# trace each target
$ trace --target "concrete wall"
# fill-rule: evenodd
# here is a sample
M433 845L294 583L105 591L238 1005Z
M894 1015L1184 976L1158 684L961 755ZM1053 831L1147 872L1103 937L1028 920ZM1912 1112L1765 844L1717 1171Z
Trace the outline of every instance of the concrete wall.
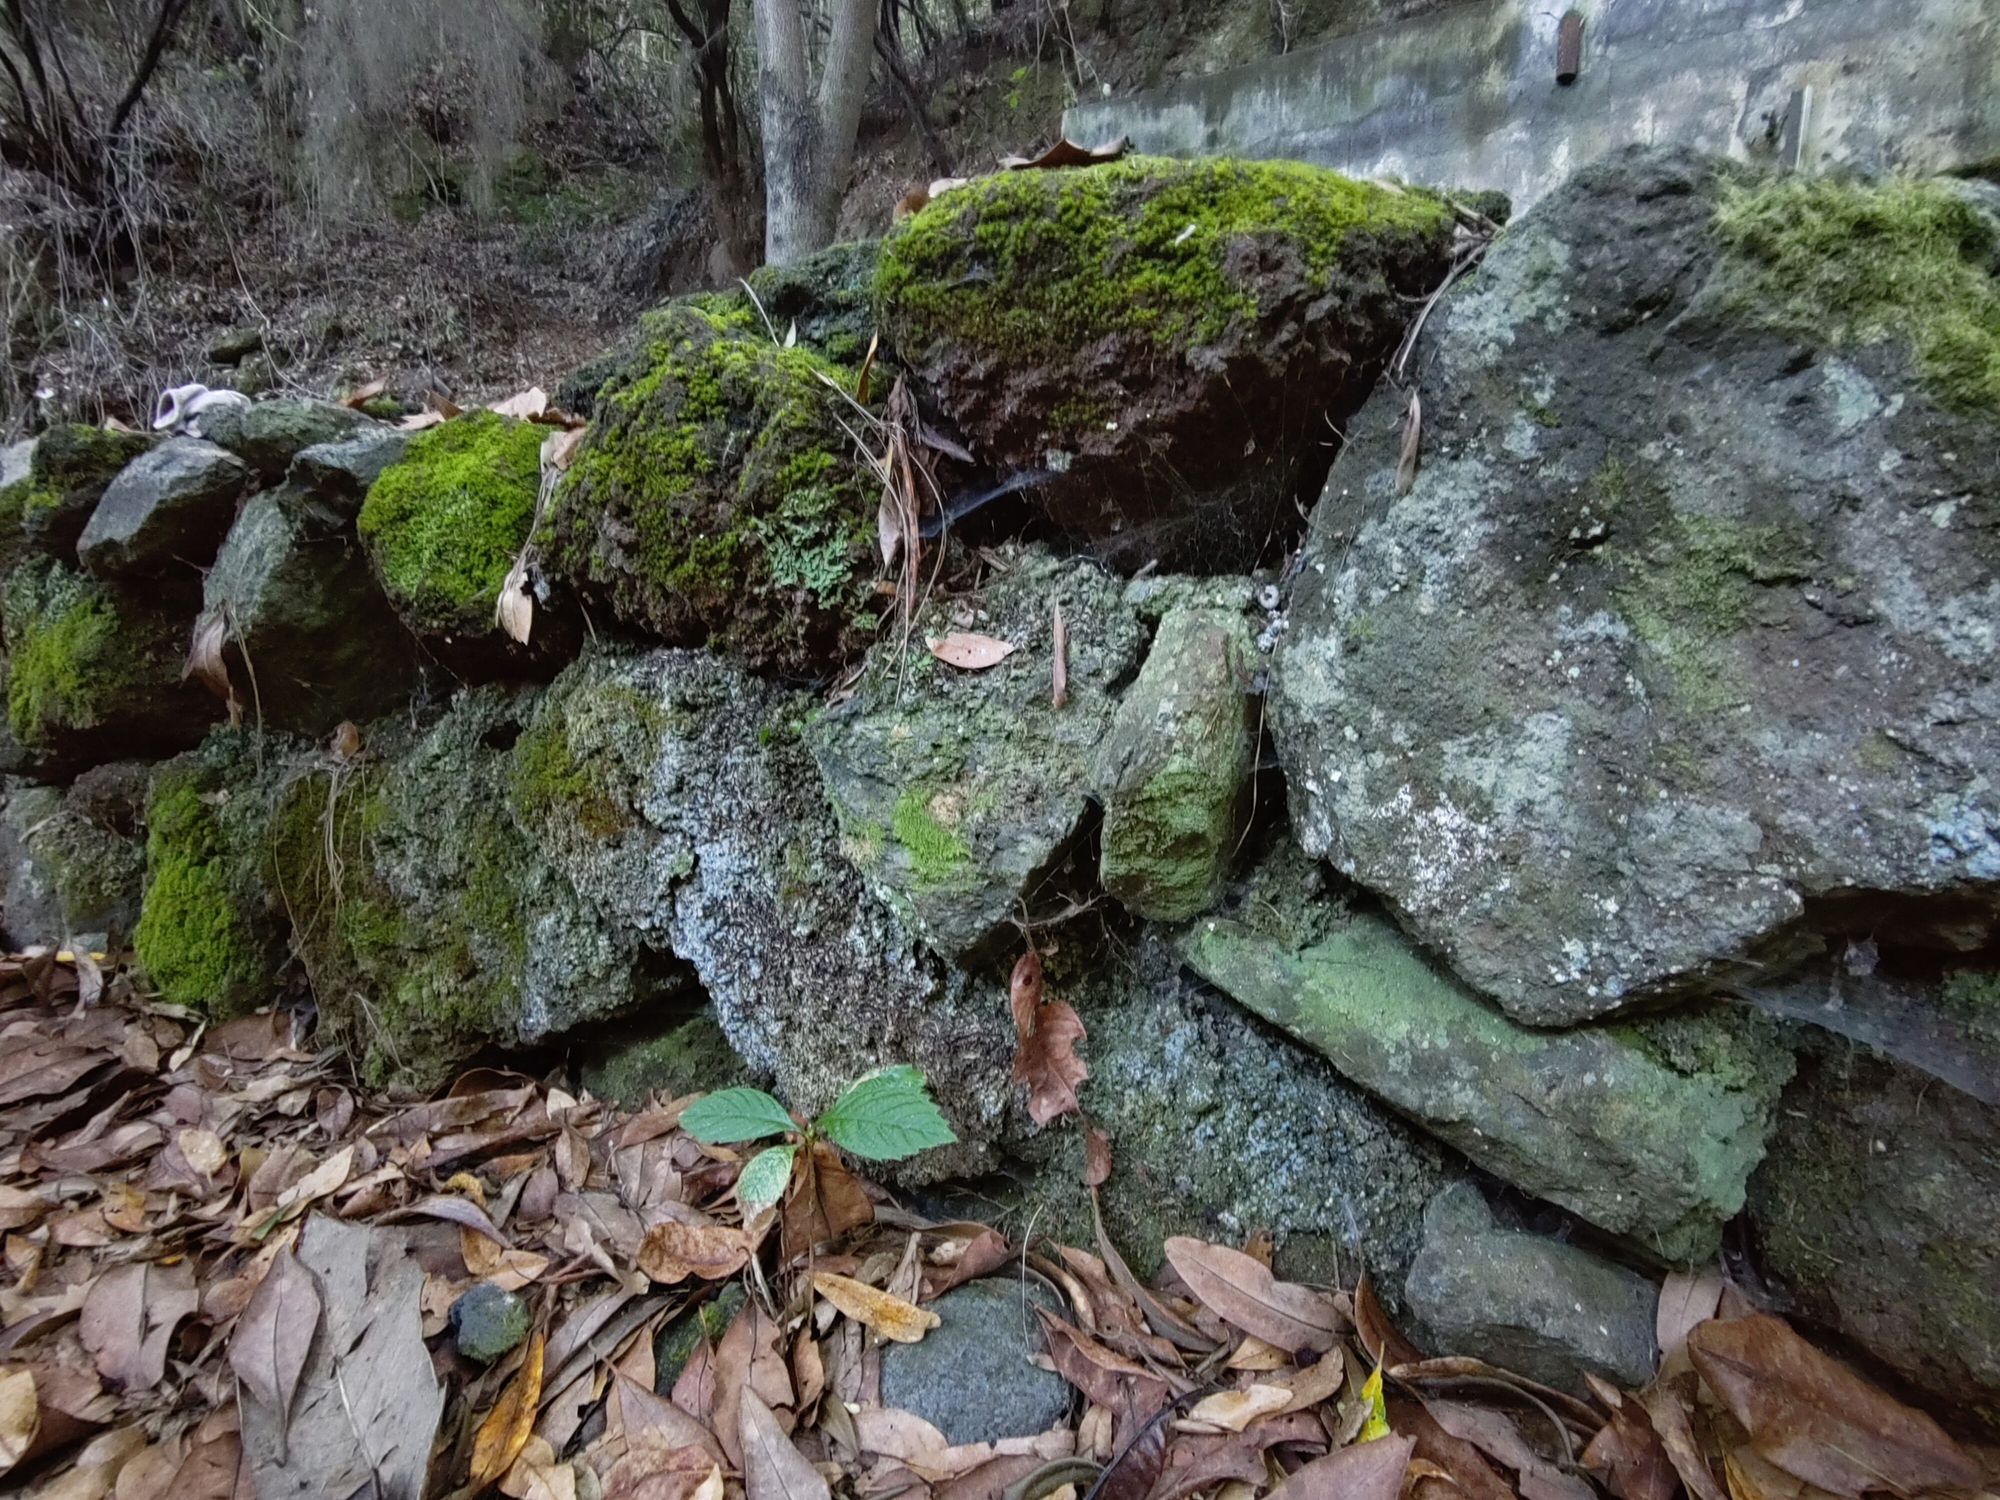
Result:
M1473 0L1452 10L1338 39L1288 56L1131 96L1079 104L1064 119L1070 138L1090 144L1125 133L1145 153L1303 158L1364 176L1390 174L1418 183L1503 190L1522 208L1587 162L1628 142L1684 142L1740 158L1770 159L1810 170L1840 165L1927 171L2000 160L2000 0L1576 0L1586 17L1581 76L1569 87L1555 83L1556 35L1565 0Z

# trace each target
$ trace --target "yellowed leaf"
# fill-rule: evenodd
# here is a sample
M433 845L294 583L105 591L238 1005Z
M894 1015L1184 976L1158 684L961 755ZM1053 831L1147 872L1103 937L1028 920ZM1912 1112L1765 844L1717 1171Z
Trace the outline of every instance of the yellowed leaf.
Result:
M359 409L371 401L385 394L387 390L387 383L385 379L378 378L367 382L342 398L342 404L353 409Z
M40 1425L40 1413L35 1380L31 1369L22 1367L0 1373L0 1474L5 1474L24 1457L33 1441Z
M490 1486L507 1474L524 1449L531 1434L539 1406L546 1344L544 1336L538 1331L530 1337L525 1359L475 1434L470 1469L472 1486L477 1490Z
M548 409L549 399L547 393L538 385L492 405L490 409L503 416L524 420L530 420L543 414Z
M940 1325L938 1314L848 1277L821 1271L813 1276L814 1289L842 1313L894 1342L918 1343L929 1330Z
M432 409L402 417L396 424L398 431L413 432L425 430L441 425L447 418L444 413Z
M570 1465L559 1461L551 1444L540 1435L531 1435L512 1465L500 1481L499 1487L502 1493L517 1500L577 1500L577 1480L575 1471Z
M191 1167L204 1176L215 1176L229 1163L227 1148L215 1133L204 1128L195 1127L181 1130L176 1134L176 1143Z
M1258 1418L1285 1410L1292 1404L1292 1392L1284 1387L1254 1384L1245 1390L1219 1392L1197 1402L1177 1424L1183 1431L1239 1433Z
M954 632L927 640L928 648L935 657L949 665L968 671L986 670L1004 660L1017 649L1017 645L985 635L967 632Z
M716 1225L689 1225L667 1220L647 1231L636 1258L639 1269L656 1282L674 1284L692 1277L710 1281L722 1280L734 1275L747 1263L754 1242L740 1229Z
M1252 1335L1245 1335L1241 1343L1226 1363L1226 1369L1255 1373L1284 1369L1292 1364L1292 1356L1287 1352Z

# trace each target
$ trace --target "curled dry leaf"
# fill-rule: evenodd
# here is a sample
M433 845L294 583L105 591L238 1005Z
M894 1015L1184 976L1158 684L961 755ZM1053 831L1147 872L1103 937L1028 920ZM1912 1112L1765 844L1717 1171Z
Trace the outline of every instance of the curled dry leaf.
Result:
M1057 169L1101 164L1117 160L1129 149L1129 139L1121 135L1094 147L1086 147L1064 137L1035 157L1012 155L1001 157L999 164L1003 170Z
M489 409L500 415L521 420L533 420L548 411L549 399L545 390L538 386L534 386L502 401L493 404Z
M402 418L395 424L398 431L411 432L423 431L442 424L447 418L446 414L434 409L428 409L422 412L409 415Z
M724 1280L744 1268L754 1244L744 1230L718 1225L695 1225L666 1221L647 1230L636 1257L639 1269L656 1282L673 1285L693 1277L708 1281Z
M1290 1352L1325 1352L1346 1332L1349 1323L1331 1298L1300 1285L1278 1281L1270 1270L1243 1252L1185 1237L1171 1237L1165 1243L1165 1257L1196 1297L1215 1314L1243 1331Z
M479 1490L494 1484L509 1471L523 1450L532 1431L541 1398L546 1346L544 1336L539 1331L530 1336L523 1362L507 1384L497 1403L482 1421L474 1437L470 1467L472 1487Z
M1067 625L1059 602L1053 606L1052 632L1052 708L1061 709L1066 706L1068 695L1067 646Z
M851 1278L828 1272L818 1272L812 1277L815 1290L842 1313L890 1340L902 1343L918 1343L928 1331L939 1326L941 1320L937 1314Z
M954 632L926 641L932 655L951 666L970 671L990 669L1018 650L1015 644L982 634L967 632Z
M360 386L343 397L341 404L352 409L360 409L371 401L385 394L387 390L387 380L378 377Z
M575 1471L570 1465L560 1462L552 1445L540 1435L531 1435L514 1463L499 1482L500 1491L514 1500L577 1500L577 1481Z
M224 654L230 634L226 612L206 611L198 618L192 633L189 650L182 672L182 681L195 677L226 705L232 727L240 726L243 706L229 675Z
M1402 421L1399 457L1394 492L1399 496L1408 494L1414 485L1420 465L1422 438L1422 405L1419 393L1412 389Z
M1245 1389L1219 1392L1204 1398L1193 1405L1178 1424L1182 1431L1241 1433L1251 1422L1289 1409L1292 1404L1292 1391L1273 1385L1253 1384Z

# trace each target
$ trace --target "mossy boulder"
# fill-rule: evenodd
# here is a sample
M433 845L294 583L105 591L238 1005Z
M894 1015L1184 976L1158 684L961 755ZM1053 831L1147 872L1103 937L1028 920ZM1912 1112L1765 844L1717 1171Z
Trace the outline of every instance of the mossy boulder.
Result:
M638 1022L617 1025L608 1036L582 1044L578 1061L581 1083L594 1094L632 1111L641 1108L651 1094L667 1100L753 1082L750 1071L733 1050L712 1013L704 1010L657 1031L645 1031Z
M854 390L853 374L805 348L774 344L743 300L707 298L675 303L643 319L643 347L600 394L595 421L557 492L539 548L544 565L582 590L632 633L675 644L704 644L753 666L816 676L832 673L871 633L879 604L871 587L879 571L875 532L880 490L841 424L842 392Z
M138 918L143 876L143 852L129 825L100 814L87 800L51 787L14 783L0 806L0 926L14 951L31 944L55 945L71 940L100 948L111 933L129 937Z
M171 753L195 744L217 717L216 705L198 688L182 681L188 621L169 601L143 598L104 585L73 568L46 558L28 558L0 583L0 614L8 649L7 694L8 726L14 738L54 770L70 772L121 755Z
M1215 905L1245 830L1258 747L1258 708L1250 687L1259 663L1243 609L1181 607L1165 613L1138 677L1124 697L1096 758L1092 775L1104 807L1099 870L1105 889L1136 915L1167 922L1184 921Z
M858 240L834 245L788 265L762 265L747 277L749 289L781 338L791 337L837 364L857 368L865 358L875 331L873 293L880 241Z
M1399 494L1401 391L1385 390L1357 419L1313 519L1274 670L1271 716L1299 842L1387 900L1410 933L1520 1020L1552 1026L1667 1000L1755 969L1760 981L1818 950L1818 933L1867 930L1887 945L1976 950L2000 929L2000 501L2000 404L1975 391L2000 302L1975 217L1935 184L1796 183L1681 151L1631 150L1589 167L1519 220L1433 314L1409 367L1420 373L1425 435L1415 483Z
M1145 631L1119 580L1089 560L1058 558L1043 550L1012 548L999 553L1000 565L981 587L924 609L908 643L885 639L872 649L852 697L815 720L806 733L842 831L843 848L868 884L927 943L952 959L981 956L1010 939L1025 902L1053 898L1039 887L1080 835L1089 805L1093 759L1111 727L1119 691L1145 652ZM1015 647L999 664L971 672L937 659L925 643L968 628ZM1055 609L1066 621L1067 702L1059 709L1052 702Z
M268 482L283 478L296 455L308 448L374 429L378 426L366 414L336 403L296 397L281 397L269 400L217 406L201 413L201 437L234 453Z
M199 570L212 560L235 515L237 503L252 479L249 467L225 449L197 438L171 438L129 462L110 482L79 538L76 553L87 571L101 578L161 578L167 587L183 594L198 586Z
M216 1017L241 1013L274 1000L284 957L286 913L263 878L284 746L254 743L244 731L222 729L198 749L162 765L153 776L145 810L145 890L133 945L138 968L164 999Z
M526 648L513 648L494 620L498 594L533 525L540 483L540 449L548 428L483 411L460 416L414 436L398 461L383 469L368 491L356 522L390 602L407 627L449 658L530 659Z
M28 547L64 561L73 561L77 542L109 484L126 465L153 446L149 436L80 424L54 426L39 436L32 452L28 488L20 497L19 517L22 535Z
M1715 1253L1723 1224L1743 1208L1746 1181L1762 1155L1774 1108L1793 1064L1773 1027L1735 1013L1717 1012L1555 1032L1534 1032L1511 1021L1440 971L1389 923L1370 914L1317 913L1310 934L1288 926L1268 908L1249 908L1241 919L1203 918L1181 942L1192 969L1226 994L1328 1058L1343 1074L1502 1179L1560 1205L1664 1262L1695 1263Z
M225 668L246 711L267 727L308 735L324 734L344 719L359 723L392 711L415 691L420 676L415 643L392 610L354 532L331 522L318 492L290 483L254 496L243 508L207 575L196 635L221 631Z
M895 227L881 245L875 297L884 337L986 465L1039 477L1034 493L1053 522L1132 568L1151 560L1208 572L1246 568L1285 530L1301 485L1323 472L1328 426L1343 430L1400 337L1414 301L1438 285L1450 260L1454 215L1437 196L1360 182L1305 164L1131 158L1090 169L1001 173L943 193Z

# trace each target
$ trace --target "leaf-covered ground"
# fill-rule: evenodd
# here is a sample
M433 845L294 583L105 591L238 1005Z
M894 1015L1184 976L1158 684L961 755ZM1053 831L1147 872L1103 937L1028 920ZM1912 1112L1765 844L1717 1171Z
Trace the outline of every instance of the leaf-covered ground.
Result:
M1391 1326L1367 1288L1302 1287L1273 1276L1267 1239L1237 1247L1174 1239L1157 1282L1141 1285L1112 1245L1011 1244L989 1226L924 1221L863 1180L828 1140L811 1141L780 1202L744 1218L736 1182L757 1148L705 1144L681 1126L691 1098L624 1112L519 1075L475 1071L438 1099L399 1107L361 1094L284 1011L212 1027L135 997L124 977L41 957L0 962L0 1491L61 1498L504 1495L523 1500L1236 1500L1591 1500L1781 1500L1990 1491L1997 1455L1969 1447L1827 1356L1715 1274L1670 1277L1658 1315L1663 1369L1645 1391L1556 1392L1467 1358L1426 1357ZM938 1325L929 1303L979 1276L1039 1283L1063 1312L1038 1314L1049 1366L1074 1388L1070 1419L1039 1435L955 1446L925 1420L880 1401L884 1341L919 1342ZM670 1380L656 1363L656 1336L670 1325L698 1330L691 1357ZM466 1297L488 1304L483 1336L506 1350L479 1364ZM1015 1000L1027 1054L1038 987L1017 978ZM1030 1058L1024 1083L1057 1094L1062 1070Z

